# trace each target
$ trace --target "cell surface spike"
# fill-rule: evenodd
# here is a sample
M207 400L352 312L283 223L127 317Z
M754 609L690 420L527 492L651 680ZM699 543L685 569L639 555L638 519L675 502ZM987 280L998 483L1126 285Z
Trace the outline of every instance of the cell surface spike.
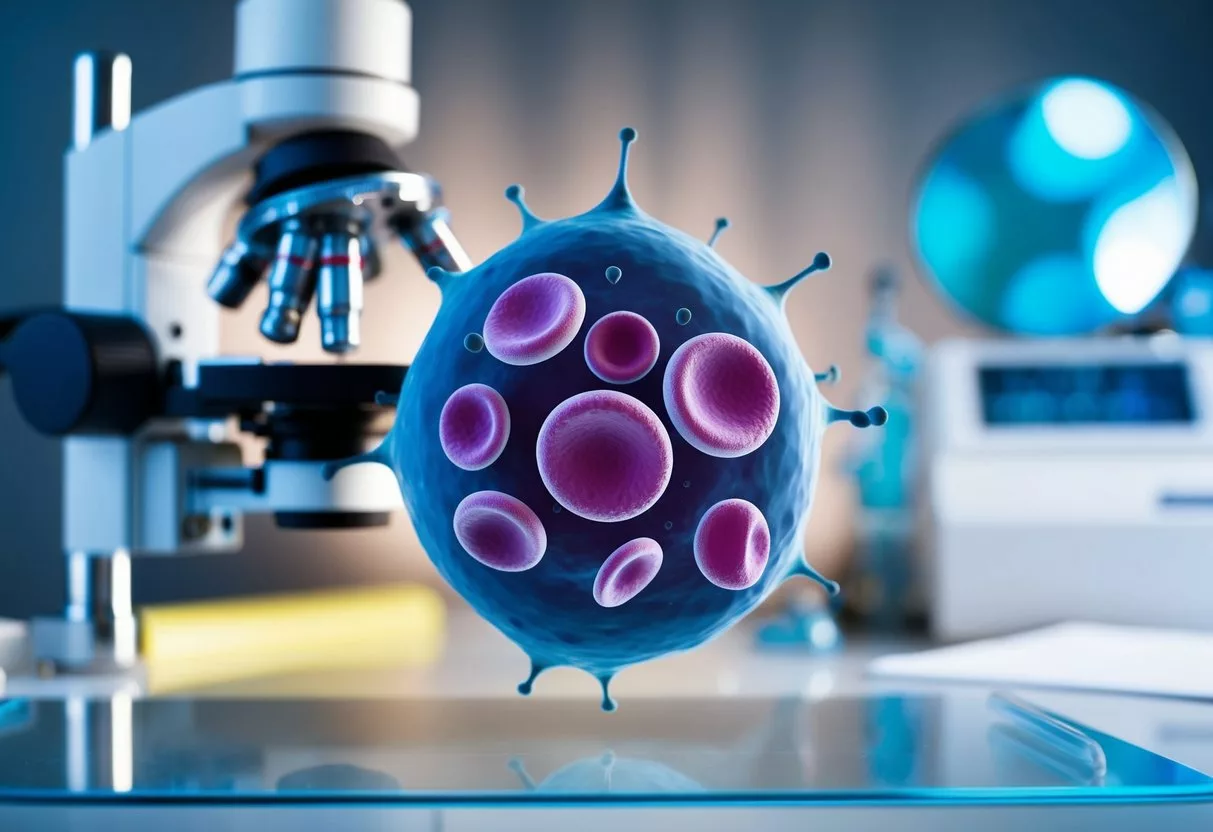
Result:
M517 689L520 694L526 696L531 694L534 683L538 676L546 670L547 666L532 659L530 672L526 679L519 684Z
M619 136L621 147L617 176L612 188L604 200L594 210L621 210L630 209L635 207L627 180L630 145L634 142L637 136L636 130L630 127L625 127L620 131Z
M848 422L853 426L858 428L879 427L887 423L888 414L884 407L877 406L864 410L848 410L830 407L827 416L829 423Z
M525 201L525 189L519 184L512 184L505 191L506 198L515 205L521 217L523 234L543 224L547 222L535 214Z
M708 248L713 248L723 231L730 227L730 221L725 217L716 218L714 229L707 243Z
M389 439L374 449L364 453L344 459L328 462L323 465L321 471L323 478L327 481L332 480L340 470L354 465L366 463L381 464L391 468L392 464L391 452L388 446L390 439L390 434ZM380 394L376 394L377 399Z
M374 396L374 402L377 406L384 407L397 407L399 400L399 395L396 393L392 393L385 391L377 391Z
M815 382L833 384L841 380L841 369L836 365L831 364L825 372L821 373L814 373Z
M840 591L840 586L837 582L827 578L813 568L801 554L795 561L793 567L788 575L788 579L801 577L807 578L821 586L831 596L837 596Z
M764 288L767 293L777 300L782 302L792 289L811 274L829 269L831 265L831 258L824 252L819 252L815 256L811 264L796 274L784 281Z
M529 791L536 791L537 785L526 769L524 761L518 757L512 757L508 762L508 766L518 777L524 788Z
M433 282L438 285L440 289L444 289L449 283L456 273L450 272L439 266L432 266L426 270L426 276Z
M601 709L605 712L611 712L617 709L617 702L610 696L609 687L614 675L614 673L600 674L596 677L600 684L602 692ZM613 763L613 755L611 760Z

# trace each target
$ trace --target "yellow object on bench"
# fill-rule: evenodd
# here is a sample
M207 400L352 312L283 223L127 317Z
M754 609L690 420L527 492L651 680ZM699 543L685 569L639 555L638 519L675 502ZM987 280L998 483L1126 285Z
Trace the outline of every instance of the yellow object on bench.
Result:
M144 607L140 613L141 654L146 664L149 691L158 693L248 678L316 670L430 663L441 654L445 632L445 604L437 592L425 586L410 584L173 604Z

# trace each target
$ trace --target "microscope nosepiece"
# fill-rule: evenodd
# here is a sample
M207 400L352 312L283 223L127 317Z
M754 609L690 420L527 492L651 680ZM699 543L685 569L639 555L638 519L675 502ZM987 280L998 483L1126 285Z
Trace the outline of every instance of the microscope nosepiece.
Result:
M259 252L268 263L269 300L259 327L265 338L285 345L297 341L304 316L315 294L323 350L335 354L351 353L360 346L364 283L374 279L390 261L383 246L394 237L409 248L423 268L440 267L450 272L468 271L472 263L452 233L437 184L424 175L397 170L394 152L380 142L382 153L372 152L369 145L342 131L321 131L282 142L257 163L257 183L247 199L251 205L236 229L238 244ZM255 270L237 246L227 252L211 283L213 297L228 305L237 305L251 290L241 269Z
M214 301L228 308L235 309L241 306L263 276L268 264L267 259L260 253L252 250L243 242L238 240L226 248L207 285L207 292Z
M362 245L355 231L343 230L325 233L321 239L318 272L318 311L321 323L323 349L328 352L343 353L355 350L360 345L360 318L363 306L363 270Z
M316 287L315 260L317 240L296 221L286 224L280 237L268 280L270 293L268 306L261 319L260 330L267 339L282 344L292 343L297 340L302 320Z

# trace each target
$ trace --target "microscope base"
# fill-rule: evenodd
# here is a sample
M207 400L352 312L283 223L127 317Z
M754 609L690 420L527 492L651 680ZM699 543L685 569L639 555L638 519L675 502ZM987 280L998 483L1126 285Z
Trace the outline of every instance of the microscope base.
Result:
M133 616L125 619L105 622L93 620L74 621L63 618L36 618L31 621L30 634L37 671L42 676L54 675L61 672L102 674L132 668L137 660L137 622Z

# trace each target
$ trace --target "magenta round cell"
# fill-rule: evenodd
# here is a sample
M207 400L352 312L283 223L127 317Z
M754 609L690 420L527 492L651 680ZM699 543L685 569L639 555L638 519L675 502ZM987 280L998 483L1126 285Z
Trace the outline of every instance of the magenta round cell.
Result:
M472 383L457 389L445 402L439 418L439 436L441 445L448 459L459 468L470 471L480 470L492 464L506 447L510 432L510 416L506 402L496 390L484 384Z
M599 378L607 383L624 384L634 382L644 377L655 365L659 356L660 344L658 333L651 323L641 315L628 311L618 311L602 316L590 329L586 338L584 351L587 364L592 372Z
M766 519L755 505L745 500L734 498L716 503L707 510L698 524L693 541L693 550L696 563L703 574L713 585L730 590L742 590L753 586L761 577L767 564L770 552L770 533Z
M657 574L662 564L663 552L658 542L650 538L644 537L629 541L618 548L604 561L597 574L593 587L593 597L599 605L609 608L620 606L635 596L647 586Z
M572 342L584 321L585 313L585 298L577 284L566 276L554 273L540 273L523 278L506 289L492 305L485 322L483 332L484 344L491 355L505 363L515 366L533 365L555 356Z
M604 522L616 522L636 517L652 506L665 491L672 473L672 446L669 436L657 415L638 399L614 390L596 390L578 394L557 405L544 421L537 440L537 461L542 480L556 501L566 509L586 519Z
M777 422L780 405L779 387L771 366L759 351L744 339L725 333L708 333L691 338L675 351L667 365L663 381L663 395L668 414L678 433L695 448L714 457L731 458L745 455L759 448L772 433Z
M462 547L475 559L486 566L503 572L521 572L534 567L542 559L547 546L546 530L537 515L525 504L512 496L496 491L480 491L467 496L456 507L453 519L455 535Z

